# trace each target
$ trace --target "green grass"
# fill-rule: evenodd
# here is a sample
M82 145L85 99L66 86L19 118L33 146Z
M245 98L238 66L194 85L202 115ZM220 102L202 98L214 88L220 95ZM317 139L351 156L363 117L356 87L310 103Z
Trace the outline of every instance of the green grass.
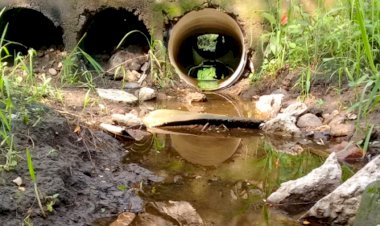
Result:
M288 65L294 71L299 71L299 79L296 86L302 96L308 96L312 90L312 84L314 80L319 79L325 80L327 84L341 90L345 87L355 90L362 90L356 94L356 102L350 109L359 113L358 121L366 119L369 113L373 111L380 101L380 75L379 71L380 55L380 2L373 0L338 0L334 8L327 10L320 6L312 16L302 11L299 1L294 0L287 14L282 14L280 6L262 14L266 20L270 31L262 36L264 55L264 62L258 75L250 77L255 79L273 75L279 70ZM282 0L277 0L279 6ZM281 19L287 17L287 22Z

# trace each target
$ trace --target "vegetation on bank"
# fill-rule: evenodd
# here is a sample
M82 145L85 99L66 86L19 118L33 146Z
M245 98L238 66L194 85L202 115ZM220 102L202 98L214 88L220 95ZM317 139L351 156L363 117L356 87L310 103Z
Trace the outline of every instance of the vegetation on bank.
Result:
M318 1L321 5L311 14L305 13L302 9L300 1L291 1L291 6L287 12L281 11L282 0L278 0L278 5L269 12L263 13L263 17L270 23L270 31L262 36L265 59L260 72L255 75L250 75L253 81L259 80L268 76L272 76L285 67L289 67L294 71L299 71L299 78L296 85L303 96L308 96L311 91L313 80L323 79L332 86L336 86L339 92L345 87L352 89L356 95L356 101L350 109L358 112L358 123L375 109L380 100L380 75L379 71L380 57L380 2L373 0L337 0L334 8L326 9L322 6L324 1Z

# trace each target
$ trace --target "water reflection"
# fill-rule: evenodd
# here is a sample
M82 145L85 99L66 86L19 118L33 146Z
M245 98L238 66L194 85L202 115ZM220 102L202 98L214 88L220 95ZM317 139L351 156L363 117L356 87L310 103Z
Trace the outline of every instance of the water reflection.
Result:
M238 148L240 144L241 140L240 138L227 138L208 136L186 135L170 135L171 142L173 149L177 152L186 160L191 163L206 166L216 166L222 163L231 157L235 153Z

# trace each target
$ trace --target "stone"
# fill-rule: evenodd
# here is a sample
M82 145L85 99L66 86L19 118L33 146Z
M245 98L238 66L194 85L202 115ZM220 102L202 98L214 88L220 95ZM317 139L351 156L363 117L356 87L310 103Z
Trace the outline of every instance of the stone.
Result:
M306 104L300 102L296 102L291 104L281 113L297 117L303 114L307 111L308 108Z
M117 135L122 136L125 130L125 128L123 127L113 125L105 123L101 123L100 126L100 128L106 131L115 135Z
M320 118L319 119L316 115L309 113L308 113L299 117L298 121L297 122L297 126L300 128L316 128L322 126L322 122Z
M191 104L193 102L203 102L207 101L207 98L205 94L197 92L191 92L186 95L185 100L188 104Z
M160 214L168 216L171 218L176 220L176 221L179 225L198 226L204 225L204 223L202 219L191 204L185 201L168 201L166 202L154 202L150 203L150 206L157 210Z
M54 76L58 74L57 70L53 68L49 68L48 71L50 75Z
M275 146L277 151L280 152L285 153L291 155L297 155L301 154L304 150L302 146L301 146L295 142L286 142Z
M111 118L112 118L113 121L119 124L120 124L131 127L144 125L141 119L134 114L130 113L126 113L128 114L112 114Z
M352 136L355 130L355 127L353 122L346 122L346 117L343 115L337 115L337 116L333 118L329 124L330 128L331 128L330 132L331 136L336 137Z
M359 207L361 196L368 185L375 181L380 180L380 156L378 156L361 169L353 176L347 180L337 188L334 191L317 202L302 218L306 219L310 218L317 219L323 222L328 222L333 225L352 225Z
M126 76L122 78L128 82L134 82L138 81L141 76L141 74L135 70L127 70L126 75Z
M265 120L266 119L270 119L276 116L279 112L281 108L282 102L284 95L282 94L273 94L269 95L266 95L260 96L259 100L255 102L255 106L257 114L259 114L259 117Z
M376 181L367 186L362 196L359 208L354 222L354 226L373 225L380 225L380 220L379 216L380 210L380 181Z
M151 88L147 87L142 87L139 92L138 95L140 103L141 102L148 101L156 98L157 96L157 94L155 90Z
M99 96L104 99L119 102L121 102L129 104L134 104L138 102L138 101L137 97L132 94L129 93L122 90L114 89L105 89L97 88L96 90Z
M146 63L148 60L148 55L144 53L144 52L141 47L137 46L129 45L126 50L120 50L113 54L110 59L108 63L107 72L107 74L112 75L116 77L120 77L121 76L116 74L120 73L118 71L122 72L131 71L139 71L145 62Z
M362 160L363 156L363 152L358 146L351 142L344 141L340 143L332 146L329 150L329 152L334 152L336 153L339 160L351 163L354 163Z
M274 118L260 125L260 127L264 132L282 136L286 137L293 136L297 137L301 136L301 130L295 125L296 121L296 117L286 114L280 113Z
M315 169L305 176L295 180L291 180L281 184L280 188L273 193L267 198L267 202L276 206L292 214L298 213L307 209L320 199L331 192L340 185L341 181L342 171L336 156L333 152L326 160L324 164L318 168Z
M109 226L127 226L131 225L131 224L134 220L136 218L136 214L135 213L125 212L126 213L121 213L116 220L117 221L112 222Z

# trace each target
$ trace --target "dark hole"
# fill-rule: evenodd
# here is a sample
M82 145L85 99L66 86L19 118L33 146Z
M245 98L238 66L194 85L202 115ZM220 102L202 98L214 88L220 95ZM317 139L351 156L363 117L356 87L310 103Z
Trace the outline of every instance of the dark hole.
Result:
M143 22L139 20L137 16L125 9L105 8L94 14L92 13L86 12L87 16L87 20L78 36L78 42L86 32L85 38L82 41L81 45L84 51L90 54L96 55L97 54L104 54L111 55L119 43L128 32L135 30L141 31L150 40L149 32ZM149 49L149 45L146 38L140 33L131 33L127 38L121 48L125 48L130 45L136 45L142 47L146 53Z
M63 38L63 31L61 27L56 27L53 22L41 13L35 10L26 8L14 8L6 11L4 13L0 19L0 32L4 31L6 24L8 24L5 39L10 41L19 43L23 45L13 44L7 46L10 53L13 54L20 52L25 54L30 47L36 50L41 50L51 48L58 48L62 49L64 46L62 36Z
M184 40L180 46L179 56L177 58L180 65L184 68L188 75L199 80L223 80L231 76L238 66L239 65L242 48L240 42L229 36L224 34L199 34L191 36Z

